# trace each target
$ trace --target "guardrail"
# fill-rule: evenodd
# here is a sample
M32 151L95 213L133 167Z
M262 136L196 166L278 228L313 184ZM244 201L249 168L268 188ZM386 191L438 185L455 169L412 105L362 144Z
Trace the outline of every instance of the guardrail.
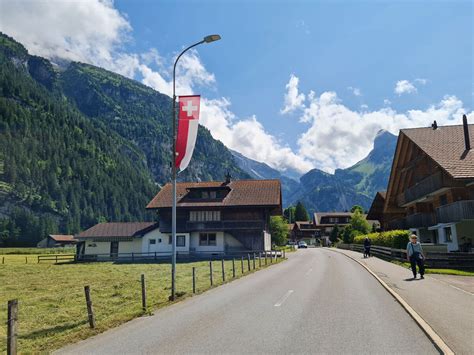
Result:
M465 253L453 252L449 253L431 252L427 252L426 254L425 266L428 268L448 268L466 270L474 270L474 253ZM371 254L386 260L396 260L406 262L406 249L397 249L380 246L371 246ZM342 249L351 250L363 253L364 249L364 246L359 244L345 244L341 243L336 246Z

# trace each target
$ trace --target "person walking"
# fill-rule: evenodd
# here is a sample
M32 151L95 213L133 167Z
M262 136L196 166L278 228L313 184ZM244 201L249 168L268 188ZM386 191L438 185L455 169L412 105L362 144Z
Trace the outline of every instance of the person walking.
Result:
M418 265L421 280L424 279L425 268L424 267L424 261L425 257L420 243L417 241L417 237L414 233L410 236L410 240L407 245L407 259L410 263L413 274L413 279L416 279L417 271L416 266Z
M370 254L371 245L371 241L370 238L366 237L364 241L364 258L372 256Z

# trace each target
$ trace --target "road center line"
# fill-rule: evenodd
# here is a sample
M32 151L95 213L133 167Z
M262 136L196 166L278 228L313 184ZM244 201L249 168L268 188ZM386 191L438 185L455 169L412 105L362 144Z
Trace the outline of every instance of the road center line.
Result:
M274 306L276 307L280 307L289 297L294 291L292 290L288 290L285 294Z

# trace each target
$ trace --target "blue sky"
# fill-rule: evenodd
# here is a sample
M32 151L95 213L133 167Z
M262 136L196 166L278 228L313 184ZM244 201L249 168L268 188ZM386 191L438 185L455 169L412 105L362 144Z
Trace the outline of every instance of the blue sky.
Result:
M205 99L201 121L218 138L231 148L281 170L290 169L302 172L314 167L330 171L353 164L369 152L378 129L385 129L395 133L402 127L427 126L436 118L441 124L458 124L462 113L467 113L472 124L473 74L473 5L471 1L178 1L102 1L94 0L72 1L66 4L50 2L54 7L21 0L15 6L12 1L4 0L0 2L5 16L0 23L0 29L21 41L32 51L51 58L64 56L89 62L129 76L166 93L169 83L169 69L177 51L208 34L218 33L223 37L221 41L200 47L192 53L180 72L180 94L201 93ZM67 13L71 14L70 24L57 21Z

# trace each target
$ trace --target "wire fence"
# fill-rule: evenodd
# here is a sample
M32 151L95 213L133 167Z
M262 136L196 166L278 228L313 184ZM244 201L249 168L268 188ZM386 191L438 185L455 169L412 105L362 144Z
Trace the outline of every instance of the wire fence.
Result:
M169 297L171 293L171 265L167 263L107 263L87 263L50 265L46 264L28 265L0 265L0 324L7 324L8 300L18 299L18 323L16 327L18 347L18 352L43 352L52 350L118 325L143 314L147 314L170 303ZM283 260L283 254L279 255L267 253L266 264L264 254L252 253L236 256L209 256L208 260L181 262L176 265L176 294L179 299L204 291ZM85 285L90 286L90 294L95 323L95 328L91 328L88 321L88 312L84 291ZM0 329L0 354L7 351L7 327L3 325ZM146 309L143 309L143 301L141 275L144 273Z

